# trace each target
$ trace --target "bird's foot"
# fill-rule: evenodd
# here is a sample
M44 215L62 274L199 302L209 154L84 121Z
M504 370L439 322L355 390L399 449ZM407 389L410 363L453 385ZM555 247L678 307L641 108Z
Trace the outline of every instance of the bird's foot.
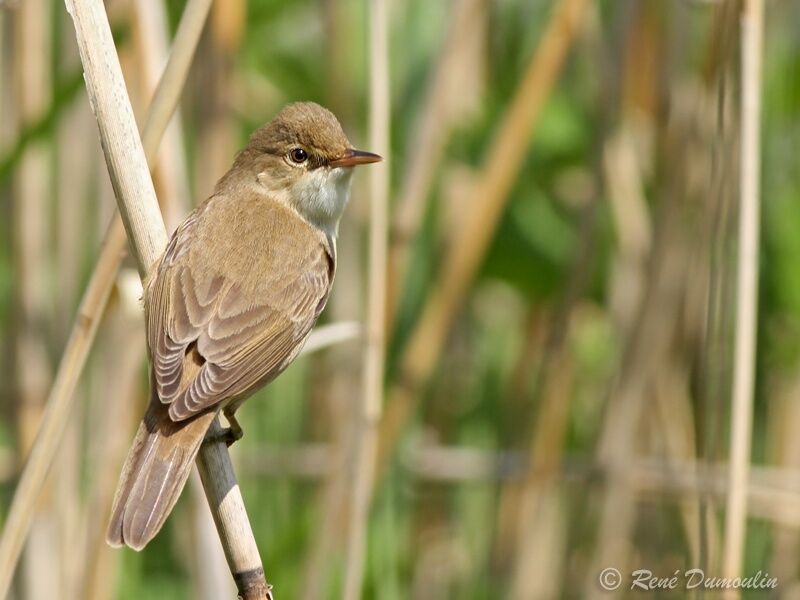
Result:
M242 437L241 432L237 433L230 427L225 427L212 434L208 434L205 439L206 443L224 443L229 447Z
M226 430L230 441L226 442L229 447L231 445L243 437L243 430L235 416L234 411L223 410L225 417L229 424L229 426Z
M243 437L243 431L238 421L232 413L230 415L227 411L223 411L228 422L229 426L221 429L212 434L208 434L205 439L206 442L211 443L223 442L229 447Z

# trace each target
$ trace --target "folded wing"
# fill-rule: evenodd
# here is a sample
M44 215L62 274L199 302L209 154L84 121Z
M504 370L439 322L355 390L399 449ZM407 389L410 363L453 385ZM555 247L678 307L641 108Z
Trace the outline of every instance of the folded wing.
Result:
M332 250L323 242L299 250L291 245L297 240L276 239L276 243L288 244L285 252L273 252L282 261L273 268L260 264L256 278L257 284L216 272L208 265L188 260L186 254L177 255L176 248L186 248L187 242L171 243L160 266L158 275L148 288L147 316L148 338L156 391L161 401L169 405L169 414L173 421L180 421L202 412L227 399L244 397L260 384L276 376L287 365L300 349L326 302L333 273ZM174 234L189 239L193 234L191 220ZM185 372L194 374L187 382Z

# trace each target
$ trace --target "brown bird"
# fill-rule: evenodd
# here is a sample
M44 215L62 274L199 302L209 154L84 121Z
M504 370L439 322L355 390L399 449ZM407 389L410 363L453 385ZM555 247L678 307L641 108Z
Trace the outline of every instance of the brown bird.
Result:
M314 103L297 103L286 106L273 120L253 133L248 144L237 156L231 169L218 182L212 196L194 210L174 233L164 253L145 281L144 304L150 361L151 401L125 462L115 496L107 538L110 545L141 549L158 533L183 488L201 444L214 417L222 410L230 424L231 440L242 436L234 414L241 402L283 371L295 359L328 299L336 265L335 241L339 221L348 199L352 167L381 160L378 155L353 149L334 114Z

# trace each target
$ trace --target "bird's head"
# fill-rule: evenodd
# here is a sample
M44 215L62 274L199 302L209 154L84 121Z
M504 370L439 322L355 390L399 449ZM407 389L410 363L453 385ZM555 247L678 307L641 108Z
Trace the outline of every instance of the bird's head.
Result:
M268 123L254 132L248 144L237 158L236 164L249 170L254 169L258 182L274 197L291 205L310 222L334 235L348 198L353 167L382 160L379 155L354 149L333 113L319 105L311 102L300 102L287 105Z

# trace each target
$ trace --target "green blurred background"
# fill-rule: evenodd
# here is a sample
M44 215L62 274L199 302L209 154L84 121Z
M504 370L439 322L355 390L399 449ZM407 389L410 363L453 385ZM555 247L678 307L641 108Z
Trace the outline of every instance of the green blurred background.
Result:
M695 566L717 574L723 550L736 303L740 153L740 3L733 1L390 0L389 4L391 205L386 418L403 424L378 480L369 519L364 598L607 598L596 579L602 567L645 568L666 576ZM0 4L0 320L2 331L0 462L3 507L8 504L114 202L86 95L71 24L61 2L9 0ZM146 400L146 371L135 267L128 260L115 288L78 393L78 404L40 505L15 584L14 597L154 599L234 597L233 588L196 481L185 493L161 534L143 553L107 549L100 538L119 466ZM365 0L217 0L153 177L170 228L209 193L249 134L291 100L314 100L334 110L357 147L369 146L368 4ZM767 571L780 582L775 598L800 598L800 380L800 35L800 3L772 0L766 7L760 156L762 208L756 385L744 573ZM231 449L266 571L277 598L341 598L361 382L361 341L353 340L302 358L239 412L246 436ZM106 3L137 118L142 118L185 4L174 0L113 0ZM365 306L369 197L365 174L358 174L341 234L337 280L322 322L362 320ZM463 294L453 292L440 345L422 318L432 299L446 294L453 259L475 241L477 255ZM565 4L574 5L577 31L559 30L567 51L562 65L542 42ZM476 228L469 217L488 197L499 217ZM487 176L487 165L499 157L514 165L501 183ZM520 82L549 64L553 74L528 90ZM542 101L531 123L509 108ZM498 133L506 128L523 136L524 155ZM415 361L415 348L436 344L432 357ZM408 420L391 409L408 402Z

